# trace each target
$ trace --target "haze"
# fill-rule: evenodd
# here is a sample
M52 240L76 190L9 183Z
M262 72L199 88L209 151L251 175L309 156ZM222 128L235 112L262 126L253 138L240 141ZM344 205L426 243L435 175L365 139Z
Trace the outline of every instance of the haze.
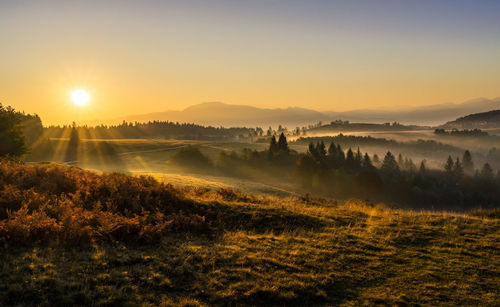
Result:
M217 101L271 108L295 106L320 110L344 111L353 109L419 106L447 102L459 102L479 97L498 98L500 79L500 1L363 1L361 6L359 1L220 1L0 1L0 101L21 110L38 113L44 120L44 124L57 124L81 120L114 118L126 115L180 109L206 101ZM88 91L91 98L85 108L75 107L68 94L77 87Z

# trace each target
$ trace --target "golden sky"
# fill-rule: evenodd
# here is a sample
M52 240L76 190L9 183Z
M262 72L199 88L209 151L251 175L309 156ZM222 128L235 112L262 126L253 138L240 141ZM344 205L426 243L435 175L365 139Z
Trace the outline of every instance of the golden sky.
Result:
M181 109L194 104L210 101L284 108L292 106L337 111L364 108L387 108L416 106L447 102L459 102L480 97L494 98L500 95L500 4L490 1L423 1L405 6L399 1L313 1L278 0L270 1L199 1L0 1L0 102L30 113L38 113L46 125L93 119L108 119L127 115ZM91 95L87 106L74 106L68 95L75 88L85 89Z

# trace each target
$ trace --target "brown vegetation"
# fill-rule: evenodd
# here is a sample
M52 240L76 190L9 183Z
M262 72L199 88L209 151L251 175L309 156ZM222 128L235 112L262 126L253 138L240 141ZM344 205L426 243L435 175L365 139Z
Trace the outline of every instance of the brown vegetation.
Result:
M500 299L498 293L500 225L497 212L475 211L473 215L463 214L402 211L355 200L342 203L312 198L275 198L254 196L231 190L180 189L156 181L149 177L131 177L119 174L100 175L73 167L54 165L22 165L5 161L0 163L0 251L3 259L0 268L0 305L162 305L166 306L231 305L495 305Z

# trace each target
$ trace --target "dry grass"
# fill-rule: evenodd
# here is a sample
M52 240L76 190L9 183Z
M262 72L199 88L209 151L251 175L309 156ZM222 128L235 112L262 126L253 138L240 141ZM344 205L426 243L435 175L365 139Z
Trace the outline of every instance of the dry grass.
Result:
M1 230L0 305L162 305L166 306L233 305L398 305L402 306L423 305L497 305L500 301L500 221L495 214L480 212L473 215L429 212L415 212L390 209L381 204L370 204L354 200L343 203L307 198L275 198L249 195L228 189L213 191L201 188L181 189L162 184L147 178L133 178L120 175L98 175L73 168L26 166L2 163L0 167L0 208L9 208L0 219ZM120 225L135 217L141 230L169 221L184 225L197 215L203 221L193 226L172 228L155 234L154 240L141 238L138 232L113 232L111 226L104 227L108 218ZM58 206L80 212L79 222L67 221L43 205L57 195L64 195L65 201L48 206L54 211ZM88 230L86 239L75 245L74 237L66 234L70 230L77 233ZM32 225L24 228L22 237L14 236L9 224ZM89 224L81 223L81 217L90 212L101 218ZM146 207L149 215L163 213L160 221L136 218L145 214ZM96 194L103 186L116 187L111 194ZM43 185L37 180L28 181L33 176L44 179ZM114 206L102 205L110 201ZM101 207L94 206L100 199Z

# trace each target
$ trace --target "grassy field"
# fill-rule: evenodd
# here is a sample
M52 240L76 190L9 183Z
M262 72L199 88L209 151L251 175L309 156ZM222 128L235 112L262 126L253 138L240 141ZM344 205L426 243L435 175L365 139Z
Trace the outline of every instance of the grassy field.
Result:
M478 212L463 214L402 211L354 200L343 203L299 197L269 197L249 195L227 189L175 188L147 178L134 178L121 175L98 175L75 168L55 166L26 166L0 162L0 254L2 258L0 270L0 305L155 305L172 306L223 305L400 305L491 306L500 303L500 221L498 212Z

